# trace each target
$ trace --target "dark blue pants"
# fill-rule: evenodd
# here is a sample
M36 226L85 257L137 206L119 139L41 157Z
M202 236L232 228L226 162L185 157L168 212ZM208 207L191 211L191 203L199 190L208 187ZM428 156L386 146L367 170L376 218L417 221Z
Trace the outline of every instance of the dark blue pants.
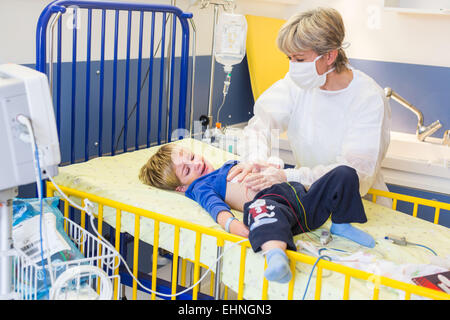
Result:
M244 224L250 228L249 240L255 252L260 251L262 244L270 240L279 240L287 243L287 248L296 251L292 236L305 232L316 229L323 225L330 216L333 223L363 223L367 221L359 190L359 180L355 170L347 166L339 166L329 172L313 183L307 192L301 183L293 182L276 184L259 192L252 201L248 202L244 205ZM298 195L301 205L297 199Z

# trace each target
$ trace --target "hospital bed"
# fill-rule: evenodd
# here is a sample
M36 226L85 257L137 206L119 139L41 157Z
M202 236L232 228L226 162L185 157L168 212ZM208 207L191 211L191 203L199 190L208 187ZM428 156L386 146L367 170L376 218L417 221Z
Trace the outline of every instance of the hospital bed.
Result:
M443 270L438 265L430 265L430 259L437 259L425 247L434 250L441 258L450 254L450 236L447 228L437 224L440 211L450 210L449 204L375 190L371 190L374 201L379 195L394 198L394 209L385 208L365 200L364 205L370 222L360 226L375 237L378 245L373 249L365 249L336 236L329 248L319 244L317 231L297 236L298 252L288 251L294 278L287 284L268 283L263 276L265 261L263 255L253 253L248 240L225 232L200 206L179 193L155 189L144 185L138 181L138 170L162 143L182 144L201 151L217 167L227 160L239 157L191 138L171 137L169 133L174 127L186 129L189 83L189 21L191 15L171 6L108 2L62 0L53 2L45 8L39 20L37 34L37 69L50 74L60 140L65 134L70 136L70 146L61 146L64 163L55 179L61 190L74 201L82 205L87 201L92 203L99 233L103 234L108 226L114 229L112 240L116 250L121 251L127 233L133 238L132 272L135 277L139 276L139 260L149 258L140 254L140 241L151 245L153 254L150 286L152 300L158 297L155 291L176 294L186 287L186 264L193 264L193 283L197 283L202 269L211 271L213 284L208 295L218 299L233 291L238 299L448 299L450 295L412 284L408 276ZM436 208L435 224L395 211L397 200L414 202L415 213L419 204ZM172 261L170 283L164 287L158 276L158 261L159 249L167 250ZM81 74L77 67L77 41L81 41L83 31L86 45L84 69ZM405 236L411 241L426 247L411 246L401 247L384 238L388 234ZM197 284L188 293L171 299L204 298ZM95 37L99 38L101 48L98 61L92 60L91 43ZM71 64L71 85L62 82L68 58ZM132 41L137 33L139 51L136 59L131 59ZM166 28L160 27L168 22L171 27L170 50L166 50ZM145 291L134 278L131 282L133 299L137 298L138 289ZM47 183L47 197L60 194L52 183ZM70 203L61 198L64 215L70 217ZM142 71L144 63L150 73L145 89ZM87 229L86 212L79 212L81 226ZM98 86L100 94L93 98L89 94L93 85ZM94 18L98 18L97 26L101 36L93 36ZM124 83L118 84L119 70L123 63ZM126 48L123 61L118 56L120 43ZM133 97L129 97L131 83L135 83L138 90ZM154 54L158 39L162 39L159 58ZM70 123L62 123L60 115L69 113ZM80 83L85 90L84 97L76 96ZM333 261L318 257L325 249ZM145 43L150 53L146 59L142 56ZM121 284L116 280L114 288L116 297ZM106 106L112 114L110 118L104 116ZM106 63L112 67L111 74L107 76ZM126 41L120 41L118 34L126 34ZM118 137L122 138L122 149L118 150ZM117 110L119 95L123 109ZM113 88L104 88L108 79ZM122 123L118 125L119 113L123 115ZM137 19L137 32L131 31ZM93 64L99 67L98 73L94 72ZM149 31L147 40L144 40L145 30ZM105 138L107 128L111 139ZM237 217L242 218L242 213L234 212ZM105 48L112 48L112 53L107 53ZM92 79L94 73L99 79ZM323 227L329 227L329 220Z

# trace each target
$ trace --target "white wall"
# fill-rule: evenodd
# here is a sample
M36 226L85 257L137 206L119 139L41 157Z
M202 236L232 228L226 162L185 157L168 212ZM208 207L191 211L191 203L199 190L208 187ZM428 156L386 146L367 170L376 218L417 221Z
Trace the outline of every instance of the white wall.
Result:
M335 8L342 14L346 28L346 40L352 44L347 50L348 56L352 58L440 66L450 67L450 35L450 15L401 13L384 10L383 6L384 0L298 0L296 5L276 5L277 0L236 0L243 12L258 15L263 15L286 19L294 12L310 9L319 6L327 6ZM450 1L447 2L450 10Z
M0 63L6 62L24 64L35 63L35 58L36 28L39 16L42 11L52 0L0 0ZM77 52L79 61L85 60L86 52L86 29L87 14L82 12L78 40L78 48ZM119 58L124 58L126 53L126 37L123 36L127 28L127 17L125 13L121 13L120 18L120 32L123 35L119 37ZM92 47L92 59L98 59L100 51L99 46L100 31L101 25L95 22L101 20L94 17L92 29L98 32L93 31L93 43L98 43L97 47ZM72 37L70 36L63 37L63 47L70 48L67 52L63 52L63 60L71 60L71 45ZM171 4L171 0L122 0L120 2L150 3L161 4ZM132 35L132 41L133 45L131 54L133 58L137 57L138 47L137 43L138 31ZM114 30L113 22L114 16L114 12L108 12L107 23L107 29ZM138 30L139 20L138 12L133 15L133 30ZM189 0L179 0L175 3L182 9L188 8ZM114 33L110 31L107 35L106 40L107 45L112 46ZM71 32L66 24L66 20L63 20L63 32ZM144 41L144 48L148 47L148 41ZM148 58L148 53L144 51L144 56ZM65 14L65 19L69 20L68 14ZM107 56L106 59L111 59L111 56ZM113 50L105 50L109 53ZM196 18L197 21L202 18ZM99 17L101 13L97 13ZM145 22L149 25L148 21Z
M347 39L351 44L348 53L351 58L430 65L450 67L450 57L448 53L450 49L450 39L448 35L450 31L450 15L426 14L416 14L402 13L383 10L383 0L332 0L322 2L336 8L343 16L347 32ZM313 6L319 1L301 1L300 9Z
M340 11L343 16L347 32L346 40L352 44L347 50L350 58L441 66L450 67L450 35L450 15L414 14L406 14L383 10L383 0L235 0L237 5L236 12L264 16L286 19L295 11L304 10L317 6L331 6ZM27 63L35 63L35 29L40 12L51 0L0 0L0 62ZM197 29L197 55L209 55L211 51L212 35L213 5L203 9L197 4L188 9L194 14L194 19ZM170 4L171 0L126 0L130 2L137 2ZM177 0L176 5L183 9L188 8L190 0ZM80 41L80 51L83 55L83 41ZM137 49L133 48L134 56Z
M35 31L39 15L42 10L50 1L48 0L39 0L35 1L29 0L2 0L0 3L0 63L10 62L13 63L33 63L35 60Z

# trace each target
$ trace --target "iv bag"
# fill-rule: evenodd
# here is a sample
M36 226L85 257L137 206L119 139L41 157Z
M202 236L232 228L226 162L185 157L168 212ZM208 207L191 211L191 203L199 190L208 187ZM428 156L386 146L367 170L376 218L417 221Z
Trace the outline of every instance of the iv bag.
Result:
M247 30L247 21L243 15L224 12L219 16L215 38L215 51L214 53L216 61L224 65L225 72L231 72L231 66L240 63L243 59L245 55L245 50Z

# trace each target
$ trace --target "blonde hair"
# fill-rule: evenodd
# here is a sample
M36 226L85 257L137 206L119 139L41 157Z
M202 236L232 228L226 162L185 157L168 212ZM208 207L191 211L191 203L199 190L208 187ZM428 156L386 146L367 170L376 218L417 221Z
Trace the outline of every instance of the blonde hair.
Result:
M342 46L345 35L345 29L342 17L338 11L332 8L318 8L296 14L290 18L281 28L278 34L277 41L277 45L281 51L288 55L305 50L314 50L319 56L333 50L338 49L338 54L334 64L336 72L339 73L347 68L348 59Z
M175 148L174 144L166 144L159 148L157 152L152 156L149 159L145 165L140 169L139 178L141 182L148 185L159 188L167 190L175 190L178 186L182 185L175 173L174 166L172 159L172 153Z

